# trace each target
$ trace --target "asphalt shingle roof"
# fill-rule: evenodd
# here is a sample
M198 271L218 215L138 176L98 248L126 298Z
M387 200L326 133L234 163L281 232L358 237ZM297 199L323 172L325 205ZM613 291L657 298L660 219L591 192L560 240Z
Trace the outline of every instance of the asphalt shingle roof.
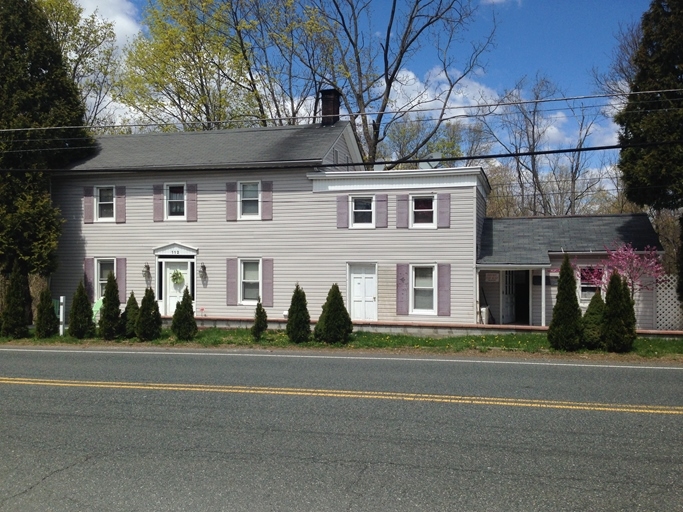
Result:
M606 247L612 249L623 243L629 243L637 250L643 250L647 245L661 250L661 244L646 214L634 214L630 215L613 215L549 217L485 219L482 234L481 252L477 263L484 265L546 265L550 263L548 254L564 252L575 253L604 252Z
M276 167L306 163L310 165L320 163L336 141L340 138L349 122L338 122L330 127L319 124L194 132L184 132L102 136L97 139L98 149L94 156L76 164L71 169L79 171L131 170L174 169L226 169L249 168L264 166Z

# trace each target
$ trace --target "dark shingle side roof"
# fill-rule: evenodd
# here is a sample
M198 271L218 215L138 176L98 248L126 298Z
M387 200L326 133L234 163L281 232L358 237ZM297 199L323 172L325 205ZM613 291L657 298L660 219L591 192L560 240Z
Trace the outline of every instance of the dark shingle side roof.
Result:
M612 249L623 243L630 243L637 251L651 245L661 251L661 244L646 214L634 214L632 215L610 215L588 216L485 219L482 234L481 252L477 263L484 265L549 265L549 253L560 252L578 253L605 252L605 247Z
M157 169L226 169L285 166L303 162L311 164L320 163L336 141L341 137L348 122L339 122L331 126L323 126L319 124L275 127L225 130L102 136L97 139L98 149L94 156L70 168L79 171L132 170Z

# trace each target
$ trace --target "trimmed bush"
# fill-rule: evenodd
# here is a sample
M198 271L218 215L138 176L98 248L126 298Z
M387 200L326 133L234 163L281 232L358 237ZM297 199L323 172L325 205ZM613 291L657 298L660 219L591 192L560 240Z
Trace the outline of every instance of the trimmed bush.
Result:
M560 271L556 301L553 310L553 316L548 331L548 340L551 347L557 350L574 351L580 349L582 340L581 327L581 321L582 317L576 292L577 286L575 275L567 254L565 254Z
M69 335L78 339L82 339L86 337L92 337L95 333L95 324L93 320L93 313L92 306L86 292L82 281L80 281L76 291L74 294L69 315L69 326L68 331Z
M259 299L256 306L254 323L251 329L251 335L255 341L259 341L267 329L268 326L267 321L267 314L265 310L262 305L260 298Z
M183 341L191 341L196 335L198 331L193 309L191 296L187 287L185 288L181 302L178 302L172 319L171 330L178 340Z
M151 288L146 288L144 297L141 302L135 329L137 338L141 341L149 341L157 339L161 336L162 324L161 317L155 295Z
M602 326L605 303L602 297L600 290L598 289L592 298L586 311L582 319L583 347L592 350L600 348L602 344Z
M46 288L41 292L38 305L36 318L35 333L36 338L42 339L51 337L58 333L59 329L59 320L55 312L53 304L52 297L50 290Z
M611 352L629 352L633 347L636 337L636 324L634 308L628 285L618 272L614 272L611 276L607 288L602 326L603 342L605 349Z
M303 343L308 341L311 335L310 316L307 306L307 299L304 291L297 283L293 293L288 313L286 329L286 333L291 343Z
M118 285L113 273L111 271L108 275L101 309L100 310L98 326L98 333L100 337L106 340L113 340L121 333L121 320L120 303Z
M123 335L126 339L130 339L136 336L135 330L140 308L139 307L137 300L133 292L131 292L124 311L121 317L121 321L123 328Z
M4 299L4 308L2 312L0 331L0 335L17 339L28 337L29 333L28 326L30 322L26 306L29 302L27 301L28 289L28 280L27 276L22 276L19 265L15 262L8 282Z
M322 312L314 329L314 336L316 340L329 343L348 343L349 337L353 330L353 326L349 315L344 304L342 295L337 284L334 283L329 292L325 303L322 308Z

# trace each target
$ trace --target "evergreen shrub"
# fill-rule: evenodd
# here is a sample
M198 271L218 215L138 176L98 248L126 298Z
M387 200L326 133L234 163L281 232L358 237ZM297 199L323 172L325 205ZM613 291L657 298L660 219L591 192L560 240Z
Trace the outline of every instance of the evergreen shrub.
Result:
M558 290L552 318L548 331L548 340L551 347L557 350L574 351L580 349L582 340L581 327L581 313L576 292L577 286L575 275L567 254L565 254L561 268L558 283Z
M322 312L314 329L314 336L317 341L329 343L348 343L350 335L354 329L349 315L344 304L342 295L337 284L334 283L329 292L325 303L322 308Z
M52 337L59 332L59 320L55 312L53 304L52 297L50 290L47 288L41 292L38 305L35 329L35 336L40 339Z
M103 298L102 306L100 310L98 326L98 333L100 337L106 340L114 340L121 332L121 320L120 303L118 285L113 273L109 272Z
M602 332L604 348L611 352L618 352L622 353L631 351L636 338L636 324L634 306L630 293L628 285L618 272L613 272L608 283L605 301L605 309L603 315Z
M135 330L139 312L139 306L136 298L133 292L131 292L124 311L121 318L121 322L123 327L123 335L126 339L130 339L136 336Z
M251 335L255 341L259 341L267 329L268 326L267 321L267 314L265 310L262 305L260 298L259 299L256 306L255 313L254 323L251 329Z
M592 298L582 319L583 347L592 350L600 348L602 344L602 326L605 303L602 297L600 290L598 289Z
M144 297L141 302L135 329L137 338L141 341L149 341L157 339L161 336L162 325L162 321L158 306L154 292L151 288L146 288Z
M29 332L28 327L30 323L26 308L28 292L27 277L22 275L18 264L16 260L9 277L4 298L4 308L2 312L0 331L0 335L17 339L28 337Z
M181 302L177 303L172 320L171 330L178 340L183 341L191 341L196 335L198 331L193 309L191 296L187 287L185 288Z
M68 332L70 336L80 339L94 336L95 332L95 324L93 320L93 313L92 306L86 292L82 281L80 281L72 300L69 316L69 325Z
M303 343L308 341L311 334L310 315L307 306L307 299L304 291L297 283L293 293L288 313L286 329L286 333L291 343Z

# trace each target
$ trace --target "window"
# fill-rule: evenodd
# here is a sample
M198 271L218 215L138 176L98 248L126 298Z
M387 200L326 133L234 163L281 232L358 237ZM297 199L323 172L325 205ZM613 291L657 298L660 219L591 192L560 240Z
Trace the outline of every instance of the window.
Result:
M260 189L259 182L243 182L239 184L239 197L238 201L240 206L240 219L259 219L260 217L259 203L260 195Z
M435 284L436 280L436 270L434 265L428 266L412 266L412 280L411 278L412 289L411 297L412 301L412 311L420 313L435 313L436 309L436 288Z
M603 269L592 267L585 267L580 269L580 299L583 301L590 301L597 290L601 289L601 285L603 276Z
M185 219L185 184L172 184L166 186L166 217L169 219Z
M260 260L241 260L240 265L240 302L243 304L255 304L261 296L261 277Z
M96 210L97 220L110 221L114 221L114 187L98 187L96 190L96 203L97 201Z
M435 197L433 196L418 196L412 197L411 204L411 223L412 227L435 227L434 217L434 209Z
M374 227L374 201L373 197L351 197L351 227L361 228Z
M97 281L96 292L97 294L96 299L104 297L105 289L109 273L115 274L115 259L98 259L96 264L97 272Z

